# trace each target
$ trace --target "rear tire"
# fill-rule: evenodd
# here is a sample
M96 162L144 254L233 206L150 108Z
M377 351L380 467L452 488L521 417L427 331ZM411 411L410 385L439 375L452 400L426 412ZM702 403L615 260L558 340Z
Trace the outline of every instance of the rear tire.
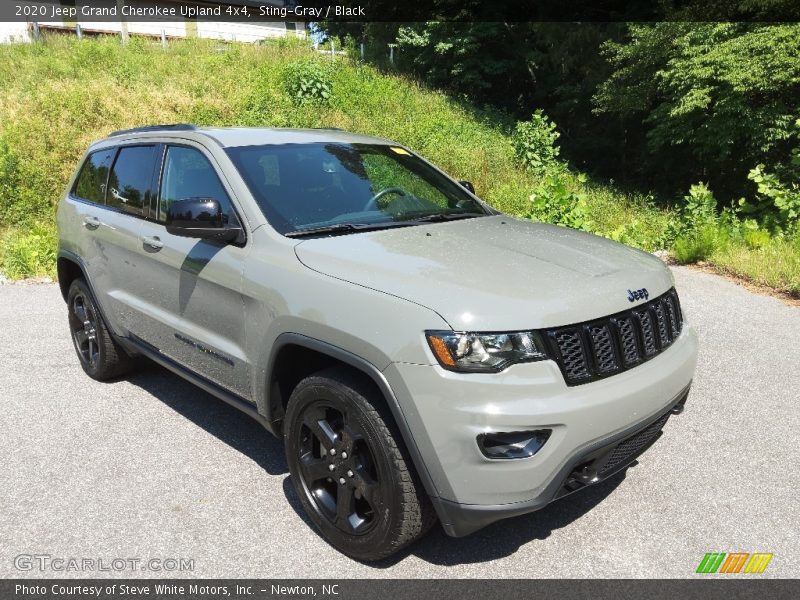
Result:
M103 381L118 377L130 371L135 365L135 360L131 357L115 342L102 318L94 298L84 279L78 278L71 283L67 298L70 331L73 343L82 368L90 377L99 381Z
M288 466L295 489L305 510L327 541L341 552L359 560L372 561L387 557L420 538L435 522L435 512L410 462L406 457L399 436L393 432L393 423L380 395L357 374L345 369L327 369L304 379L296 386L290 398L284 423L284 435Z

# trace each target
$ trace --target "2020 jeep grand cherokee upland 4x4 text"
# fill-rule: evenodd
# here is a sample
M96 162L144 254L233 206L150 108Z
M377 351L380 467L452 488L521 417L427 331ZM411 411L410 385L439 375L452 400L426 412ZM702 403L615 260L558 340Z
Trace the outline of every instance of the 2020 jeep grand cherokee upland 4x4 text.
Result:
M467 182L456 182L400 144L334 130L206 129L173 124L117 132L90 147L59 206L59 278L75 348L86 374L101 380L122 375L140 355L152 359L248 413L284 440L291 477L303 506L329 543L364 561L387 556L422 535L438 518L448 535L463 536L499 519L528 512L623 469L658 437L669 414L682 411L695 367L698 342L684 321L670 272L656 257L589 234L504 216L477 199Z

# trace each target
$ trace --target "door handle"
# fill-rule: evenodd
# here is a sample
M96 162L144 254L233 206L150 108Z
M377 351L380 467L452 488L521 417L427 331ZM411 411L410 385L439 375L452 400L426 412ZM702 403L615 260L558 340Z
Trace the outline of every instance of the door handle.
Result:
M92 216L86 215L88 216L84 216L83 222L85 227L89 229L97 229L101 223L98 217Z
M151 237L143 237L143 244L151 249L155 250L159 250L163 247L163 243L158 236Z

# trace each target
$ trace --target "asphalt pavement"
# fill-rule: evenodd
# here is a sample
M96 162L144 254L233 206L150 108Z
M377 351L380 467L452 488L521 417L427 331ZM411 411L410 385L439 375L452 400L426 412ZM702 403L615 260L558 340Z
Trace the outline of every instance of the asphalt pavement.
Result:
M576 577L691 577L706 552L768 552L775 555L762 577L800 577L800 473L800 309L752 292L717 276L676 267L677 285L688 320L697 328L702 342L698 369L685 413L669 421L663 437L625 474L557 502L539 512L498 523L464 539L449 539L438 525L426 538L390 560L372 565L355 562L327 546L303 516L288 477L281 443L244 415L155 365L118 382L100 384L83 375L67 334L66 309L55 284L0 285L0 565L0 577L266 577L270 578L413 577L437 578ZM185 571L146 571L150 560L184 559ZM50 561L67 570L39 569Z

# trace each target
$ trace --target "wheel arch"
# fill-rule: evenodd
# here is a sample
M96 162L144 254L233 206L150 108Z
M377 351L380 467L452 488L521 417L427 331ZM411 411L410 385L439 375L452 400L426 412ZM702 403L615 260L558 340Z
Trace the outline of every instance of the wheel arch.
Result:
M62 297L66 303L70 286L75 279L82 278L89 283L81 260L74 255L65 251L60 251L57 260L57 277Z
M322 369L337 366L344 367L360 374L374 389L384 401L413 463L427 494L432 497L436 497L436 489L398 401L387 380L378 368L368 361L353 353L323 341L300 334L292 333L284 333L278 337L272 347L267 369L265 406L266 418L274 432L280 436L282 428L282 421L291 391L300 380L309 375Z

